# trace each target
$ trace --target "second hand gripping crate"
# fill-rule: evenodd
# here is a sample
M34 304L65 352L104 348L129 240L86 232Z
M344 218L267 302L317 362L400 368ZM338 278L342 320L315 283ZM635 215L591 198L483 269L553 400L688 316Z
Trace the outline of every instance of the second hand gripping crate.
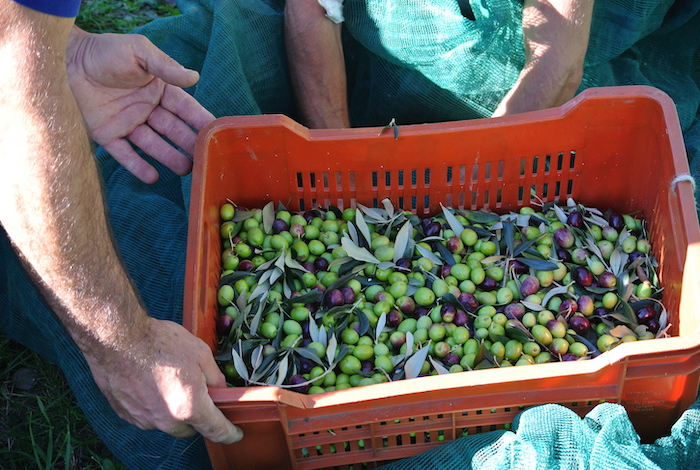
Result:
M184 325L216 350L217 293L221 262L218 207L228 199L251 208L281 202L290 210L305 210L317 207L353 207L358 203L376 207L384 198L423 217L440 212L442 205L475 210L485 207L502 214L529 204L532 190L545 201L573 199L586 205L626 213L641 211L649 226L673 337L622 344L592 360L473 371L398 381L308 396L275 387L222 388L209 390L217 406L246 433L244 440L228 446L206 442L214 468L263 469L373 468L389 461L412 456L460 436L505 428L524 407L559 402L583 415L603 400L623 404L643 441L666 435L679 416L696 398L700 373L700 232L691 182L676 178L689 172L675 106L669 97L655 88L636 86L586 90L563 107L501 118L398 127L398 139L392 129L310 130L281 115L219 118L202 131L198 139L192 185L184 314Z

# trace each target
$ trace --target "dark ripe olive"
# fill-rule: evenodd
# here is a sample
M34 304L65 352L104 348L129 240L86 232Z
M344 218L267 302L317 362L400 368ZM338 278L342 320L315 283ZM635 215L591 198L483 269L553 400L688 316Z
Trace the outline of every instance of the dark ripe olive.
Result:
M322 284L318 283L313 286L312 289L322 293L326 291L326 286L325 286Z
M596 307L594 310L594 315L599 317L607 315L609 312L610 311L606 308L601 306L602 307Z
M390 310L386 316L386 326L392 328L396 328L403 320L403 314L399 311L395 309Z
M537 293L540 288L540 283L537 277L533 276L529 276L525 278L521 284L520 289L521 295L524 297Z
M406 273L406 272L410 272L412 268L412 260L409 258L404 257L397 260L396 265L399 271Z
M556 252L557 258L563 261L564 262L570 262L572 261L570 252L568 250L561 248L560 248L556 250Z
M567 218L567 224L580 229L585 229L584 218L580 211L575 210L570 213Z
M345 304L344 298L342 292L338 289L331 289L325 293L324 301L327 307L331 307L340 306Z
M584 336L590 329L590 321L585 317L580 315L576 315L571 317L568 321L570 327L579 334Z
M598 278L597 282L600 287L609 288L617 286L617 277L612 273L607 271L600 274Z
M476 311L479 305L478 301L475 296L471 293L467 292L461 292L458 297L458 301L464 306L467 311L472 312Z
M608 223L619 232L625 225L624 217L620 214L615 212L611 212L609 215L608 219Z
M523 263L520 261L515 259L511 259L508 264L509 268L513 273L518 274L524 274L528 272L529 270L528 266Z
M458 236L452 236L446 240L446 246L451 253L460 253L464 248L464 243Z
M308 324L307 322L306 331L302 334L305 336L302 340L300 344L300 347L307 347L313 342L311 338L308 335Z
M451 304L443 304L441 307L441 317L443 321L449 323L453 322L457 310L455 306Z
M450 352L443 358L443 362L447 367L457 364L459 364L460 360L460 359L459 355L454 352Z
M351 286L347 285L343 286L340 290L341 291L344 301L345 304L352 304L355 300L355 296L356 298L355 292Z
M367 361L362 361L361 372L366 373L366 374L372 372L374 369L374 365L372 361L366 360Z
M556 229L553 235L554 240L560 247L565 248L569 248L573 246L575 241L574 235L566 227L563 227Z
M647 256L643 253L636 250L629 254L629 261L630 263L641 257Z
M428 315L430 313L430 309L428 307L424 306L417 306L414 313L415 318L420 318L420 317Z
M513 302L505 306L503 314L504 313L508 319L512 319L521 320L525 313L525 308L521 303L517 302Z
M593 275L590 270L586 267L579 266L574 269L572 273L572 279L577 283L582 286L587 287L591 286L594 280Z
M647 305L640 308L636 313L638 319L641 323L646 324L652 319L656 319L657 311L652 305Z
M316 215L313 210L308 210L303 213L303 214L304 219L308 222L311 222L316 216Z
M328 270L329 262L324 258L320 256L314 260L314 265L317 271L326 271Z
M439 235L442 228L441 224L438 222L431 222L431 223L427 225L425 229L425 233L426 237L430 237L437 236Z
M575 354L571 353L567 353L561 356L561 358L562 361L575 361L579 359L579 358L580 357Z
M238 266L238 271L248 271L248 272L252 271L256 268L255 267L254 263L250 260L241 260Z
M445 278L451 275L451 266L450 266L446 264L440 267L440 277L444 279Z
M216 325L216 329L219 336L228 336L231 330L234 321L232 317L225 314L220 316L217 320Z
M375 295L373 300L374 302L385 301L392 303L395 300L392 295L388 292L384 290L379 290Z
M239 243L242 243L243 241L241 237L240 236L236 236L231 240L231 244L234 246Z
M303 263L302 262L302 266L308 271L313 274L314 274L317 272L316 268L312 262L307 261Z
M298 356L298 366L299 366L298 370L300 374L305 374L310 372L314 365L313 361L302 356Z
M428 218L421 218L421 224L424 230L433 222L432 219Z
M403 296L396 300L396 305L401 311L403 313L407 315L412 316L416 310L416 306L415 302L413 298L408 296Z
M468 314L464 311L458 309L455 313L454 320L453 318L453 323L457 326L465 326L468 322L469 318Z
M290 377L289 382L290 385L297 385L291 388L293 391L301 393L307 393L311 385L310 383L304 383L308 380L300 374L295 374Z
M568 298L563 300L559 306L558 310L560 314L564 315L566 317L570 316L578 310L578 306L576 301L572 299Z
M309 309L309 312L313 314L314 313L318 310L320 306L320 302L318 301L314 301L316 302L309 303L304 305Z
M651 319L646 322L646 325L649 330L650 331L655 334L659 331L660 327L660 324L658 320L654 318Z
M272 230L274 234L278 234L284 231L288 231L289 230L289 226L287 222L282 219L275 219L273 222L272 226Z
M483 282L479 285L479 289L487 292L492 291L498 289L499 286L497 281L493 278L489 276L486 276Z

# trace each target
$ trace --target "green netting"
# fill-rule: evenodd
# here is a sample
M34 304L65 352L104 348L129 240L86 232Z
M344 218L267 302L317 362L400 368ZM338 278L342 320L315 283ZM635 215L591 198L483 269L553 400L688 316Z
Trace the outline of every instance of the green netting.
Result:
M383 125L393 118L402 124L488 117L515 80L524 59L519 16L522 4L511 0L471 0L475 21L462 17L456 0L346 0L344 43L346 47L351 117L356 126ZM699 468L700 417L697 402L677 423L670 436L643 446L620 405L599 405L583 420L564 408L553 405L532 408L521 415L516 432L501 431L466 437L387 468L593 468ZM266 113L282 113L297 117L288 77L283 38L283 0L178 1L182 15L157 20L139 30L182 64L200 71L202 80L190 92L217 116ZM698 118L700 71L700 1L644 1L598 0L595 7L591 40L582 87L639 84L654 85L669 94L676 102L693 175L700 174L700 122ZM0 236L0 306L0 330L60 364L89 420L116 456L131 468L209 468L209 464L201 438L183 442L156 431L141 431L116 417L96 387L84 359L21 271L3 232ZM157 184L145 186L98 149L97 157L103 172L110 217L124 261L153 316L181 322L189 186L190 177L180 178L165 170Z

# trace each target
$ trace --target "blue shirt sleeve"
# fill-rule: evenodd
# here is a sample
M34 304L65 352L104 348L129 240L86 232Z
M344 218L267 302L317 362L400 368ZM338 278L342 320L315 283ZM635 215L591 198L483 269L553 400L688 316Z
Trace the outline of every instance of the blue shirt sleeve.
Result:
M16 2L34 10L49 14L56 16L72 18L77 16L81 2L80 0L13 0Z

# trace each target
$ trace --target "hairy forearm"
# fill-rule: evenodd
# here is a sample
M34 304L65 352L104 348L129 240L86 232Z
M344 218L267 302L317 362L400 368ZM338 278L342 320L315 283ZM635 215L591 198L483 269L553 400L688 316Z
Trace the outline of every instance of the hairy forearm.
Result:
M316 0L289 0L285 8L285 36L289 67L293 86L304 124L313 128L336 128L349 127L345 68L341 37L341 24L335 24L325 17L325 11Z
M119 259L110 234L97 170L80 113L70 91L65 70L65 48L72 21L44 15L3 1L0 71L3 86L0 90L0 158L4 160L0 174L0 221L20 256L44 293L48 301L80 348L91 355L99 355L111 349L126 350L130 343L146 333L147 325L145 313Z
M495 111L494 116L531 111L561 105L573 97L581 83L584 61L589 39L593 0L526 0L523 9L523 35L526 58L526 62L515 84Z

